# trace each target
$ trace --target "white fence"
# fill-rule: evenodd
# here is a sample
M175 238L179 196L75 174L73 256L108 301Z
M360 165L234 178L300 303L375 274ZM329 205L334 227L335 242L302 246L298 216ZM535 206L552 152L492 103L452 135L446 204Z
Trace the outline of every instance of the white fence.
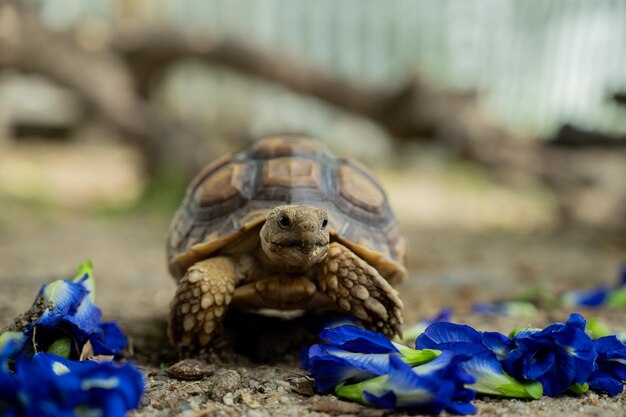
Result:
M476 89L484 94L487 106L505 122L533 133L547 134L564 122L573 122L587 128L617 131L626 129L626 111L608 101L609 94L617 89L626 89L626 0L232 0L41 0L43 17L54 27L66 27L85 18L103 18L117 25L122 19L135 18L151 24L172 24L237 37L267 48L274 48L349 77L387 85L399 83L412 69L418 69L435 81L451 86ZM311 99L303 99L279 88L259 84L222 70L190 65L177 71L163 91L163 96L178 112L202 117L207 123L246 123L251 131L287 128L312 131L340 128L349 118Z

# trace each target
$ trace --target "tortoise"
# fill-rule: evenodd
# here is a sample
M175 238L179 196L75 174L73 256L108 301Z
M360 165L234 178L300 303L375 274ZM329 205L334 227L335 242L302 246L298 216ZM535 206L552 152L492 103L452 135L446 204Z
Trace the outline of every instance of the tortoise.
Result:
M211 346L215 336L222 332L222 319L227 307L251 311L335 309L348 313L368 328L392 337L401 334L403 305L394 286L406 277L406 244L382 187L366 167L353 159L336 157L317 140L301 136L285 135L262 138L246 151L226 156L206 166L192 181L169 229L167 251L170 272L179 283L170 307L168 334L172 343L184 351L202 350Z

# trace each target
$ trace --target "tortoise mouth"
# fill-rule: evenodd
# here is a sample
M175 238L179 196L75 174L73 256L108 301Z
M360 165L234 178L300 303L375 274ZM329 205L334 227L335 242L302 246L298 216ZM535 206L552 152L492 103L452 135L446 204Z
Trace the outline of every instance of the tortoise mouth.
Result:
M320 248L328 245L330 243L327 241L318 241L296 240L291 240L284 242L274 242L271 244L284 248L296 248L308 251Z
M310 267L317 263L321 262L327 254L328 241L313 241L307 240L296 239L279 242L269 242L266 253L273 259L279 262L285 266L289 265L293 267L304 268Z

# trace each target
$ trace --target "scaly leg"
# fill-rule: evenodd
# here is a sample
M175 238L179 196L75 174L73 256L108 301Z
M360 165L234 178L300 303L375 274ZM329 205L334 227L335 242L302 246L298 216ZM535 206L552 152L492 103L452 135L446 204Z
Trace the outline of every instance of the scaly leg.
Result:
M363 322L366 327L392 337L401 335L402 317L401 312L403 305L395 289L380 275L376 269L360 258L347 248L339 243L333 242L330 246L328 255L320 266L318 273L319 288L323 292L342 309Z
M171 342L183 351L188 352L206 348L214 337L221 329L222 320L224 313L231 301L237 281L236 264L234 258L227 256L220 256L201 261L191 266L185 275L180 279L176 293L170 305L170 311L168 323L168 335Z

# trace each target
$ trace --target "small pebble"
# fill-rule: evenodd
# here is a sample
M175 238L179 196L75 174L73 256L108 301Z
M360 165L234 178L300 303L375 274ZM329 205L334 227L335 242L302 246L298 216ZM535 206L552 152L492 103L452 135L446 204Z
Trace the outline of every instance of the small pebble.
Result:
M210 375L212 372L208 365L201 361L196 359L185 359L165 369L165 373L170 377L182 380L198 380Z
M208 383L209 381L211 387L210 391L210 395L213 400L222 400L226 394L230 393L232 398L232 393L237 390L237 389L241 383L241 377L236 371L228 369L222 368L209 378Z
M232 393L229 392L223 396L222 401L225 405L229 406L233 406L234 404L233 396Z

